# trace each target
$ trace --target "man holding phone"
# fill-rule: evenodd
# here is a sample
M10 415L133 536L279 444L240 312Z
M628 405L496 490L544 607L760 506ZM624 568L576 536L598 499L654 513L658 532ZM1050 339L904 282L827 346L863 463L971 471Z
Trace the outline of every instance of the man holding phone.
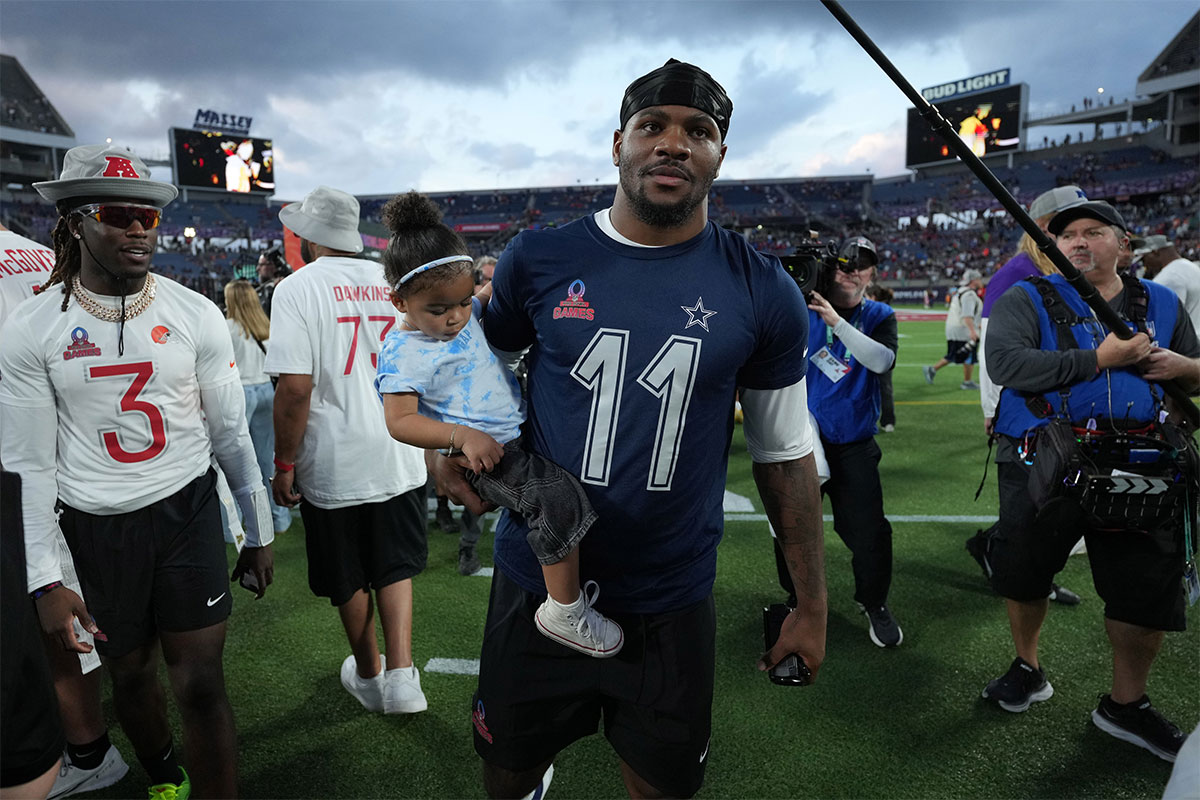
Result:
M41 294L19 305L0 332L0 462L21 475L29 589L43 627L65 650L90 651L74 634L74 619L96 637L96 647L109 670L119 719L156 791L234 797L237 756L233 717L224 686L222 655L232 601L211 456L214 452L246 517L248 534L233 577L253 574L260 596L273 577L273 523L244 415L244 401L225 321L213 302L177 283L150 273L163 208L178 195L175 186L149 179L149 169L129 151L105 144L69 149L60 179L34 184L41 195L56 204L60 215L54 234L55 266ZM164 660L188 742L203 742L186 755L192 781L175 752L158 670ZM72 554L88 604L64 585L54 529L60 528ZM64 509L56 519L56 499Z

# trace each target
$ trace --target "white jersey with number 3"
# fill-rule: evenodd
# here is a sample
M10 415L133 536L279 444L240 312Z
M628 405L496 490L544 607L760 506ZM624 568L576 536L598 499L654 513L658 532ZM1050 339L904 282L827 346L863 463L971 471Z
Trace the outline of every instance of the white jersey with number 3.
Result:
M0 333L0 403L12 409L57 407L57 495L70 506L94 514L108 515L132 511L171 495L209 468L212 448L202 415L200 390L240 381L225 320L213 302L169 279L157 277L156 298L145 312L125 322L123 356L118 355L118 324L93 317L72 298L64 313L60 284L17 308Z
M271 341L264 369L270 375L294 374L311 375L313 384L307 424L296 460L296 482L306 500L321 508L330 509L386 500L424 484L426 476L422 450L395 441L387 430L381 399L374 386L378 353L387 334L401 323L401 315L392 304L381 264L362 258L323 256L279 282L272 299Z

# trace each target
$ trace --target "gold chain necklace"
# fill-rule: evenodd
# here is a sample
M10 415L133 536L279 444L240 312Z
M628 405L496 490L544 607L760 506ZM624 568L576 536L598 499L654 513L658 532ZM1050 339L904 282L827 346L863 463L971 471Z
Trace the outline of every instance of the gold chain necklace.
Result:
M78 275L72 279L72 293L80 307L96 318L108 322L120 322L122 318L121 309L108 306L97 301L81 284ZM132 302L126 302L124 320L133 319L145 311L155 299L156 291L155 277L148 273L142 289Z

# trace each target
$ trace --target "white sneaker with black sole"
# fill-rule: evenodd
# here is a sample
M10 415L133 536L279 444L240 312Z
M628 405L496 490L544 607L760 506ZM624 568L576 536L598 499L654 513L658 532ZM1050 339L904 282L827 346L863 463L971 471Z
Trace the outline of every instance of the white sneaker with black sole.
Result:
M66 753L63 754L63 761L59 773L48 796L48 800L55 800L77 794L101 789L113 785L121 780L128 771L128 766L115 745L110 745L99 765L92 769L83 769L70 762Z
M384 711L384 683L386 671L386 657L380 654L380 672L372 678L367 679L359 676L355 657L352 653L344 661L340 671L341 682L345 689L361 703L368 711L377 712Z
M599 596L599 587L595 581L588 581L584 586L577 601L570 605L559 604L548 596L535 613L535 621L542 634L552 640L578 651L597 658L608 658L616 655L623 645L623 628L594 609L593 605Z

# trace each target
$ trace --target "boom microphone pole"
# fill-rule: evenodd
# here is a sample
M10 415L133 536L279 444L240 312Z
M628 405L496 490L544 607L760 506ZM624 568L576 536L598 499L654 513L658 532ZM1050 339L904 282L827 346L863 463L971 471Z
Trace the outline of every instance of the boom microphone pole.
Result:
M1094 312L1098 320L1121 340L1132 338L1134 334L1080 271L1072 264L982 161L958 136L949 122L907 80L836 0L820 1L913 104L918 112L956 155L975 175L1019 224ZM1168 396L1175 401L1191 430L1200 427L1200 411L1192 401L1187 392L1176 380L1159 382Z

